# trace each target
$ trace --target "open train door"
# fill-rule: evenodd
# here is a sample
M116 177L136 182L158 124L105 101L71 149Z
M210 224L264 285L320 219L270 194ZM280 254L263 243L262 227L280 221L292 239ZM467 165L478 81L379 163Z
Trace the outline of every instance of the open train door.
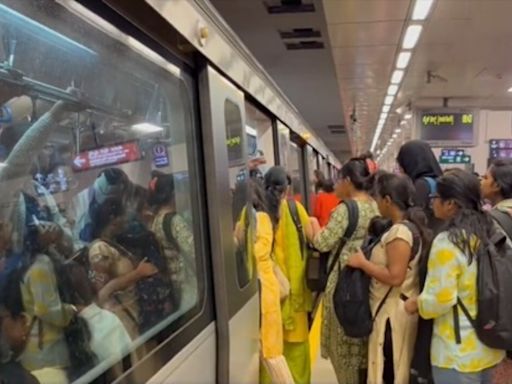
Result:
M229 81L210 66L206 66L200 75L202 122L207 184L210 233L211 239L215 305L217 330L217 383L258 383L259 367L259 303L255 268L251 248L253 244L249 241L235 241L235 227L247 202L247 189L242 187L246 176L247 157L244 94Z

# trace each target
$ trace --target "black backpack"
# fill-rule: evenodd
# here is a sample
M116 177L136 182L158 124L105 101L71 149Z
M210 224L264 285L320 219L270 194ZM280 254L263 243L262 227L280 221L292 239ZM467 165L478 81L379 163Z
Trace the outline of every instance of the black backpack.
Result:
M339 204L345 204L348 212L348 225L343 236L339 241L338 245L334 253L335 258L329 266L328 262L331 251L327 252L321 252L315 249L310 245L306 243L304 236L303 229L297 210L296 204L294 200L290 199L288 203L289 210L297 230L302 252L307 252L306 267L306 283L309 289L313 292L324 292L328 279L334 268L343 248L347 241L351 238L357 227L358 221L358 205L352 200L343 201Z
M373 316L372 315L369 296L371 277L361 270L346 266L339 273L338 283L334 291L333 302L336 316L346 335L353 338L362 338L367 337L371 334L373 327L373 323L393 289L393 287L389 288L384 297L380 302ZM407 226L411 231L413 235L412 257L418 253L421 242L418 230L412 223L406 221L402 223ZM386 230L377 237L364 249L365 256L369 258L373 249L380 241Z
M510 303L512 295L512 248L507 240L507 236L512 233L512 219L507 213L494 209L490 212L492 217L508 235L500 231L495 232L486 246L481 249L477 257L477 318L472 318L463 302L458 297L457 304L453 308L456 342L461 344L460 327L457 307L460 308L475 330L481 342L491 348L505 350L512 350L512 307Z

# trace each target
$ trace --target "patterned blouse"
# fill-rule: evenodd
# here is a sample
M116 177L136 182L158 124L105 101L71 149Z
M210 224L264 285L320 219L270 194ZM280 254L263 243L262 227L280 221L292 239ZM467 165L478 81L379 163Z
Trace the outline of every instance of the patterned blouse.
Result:
M437 367L451 369L466 373L478 372L496 365L504 358L506 352L489 348L478 339L475 331L461 309L458 309L462 344L456 344L453 317L453 308L456 304L458 296L464 304L473 318L477 314L477 264L475 260L468 266L468 257L448 239L448 232L442 232L434 240L429 257L427 278L424 289L418 299L419 312L422 317L428 319L434 319L434 332L432 340L431 353L432 365Z

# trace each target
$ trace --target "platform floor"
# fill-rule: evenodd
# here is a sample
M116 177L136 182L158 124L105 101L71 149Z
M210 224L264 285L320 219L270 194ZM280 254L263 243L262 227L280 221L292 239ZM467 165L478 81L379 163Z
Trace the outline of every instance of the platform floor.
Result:
M312 375L312 384L337 384L335 373L329 360L322 359L320 356L320 334L322 311L322 307L320 304L320 307L316 314L310 333L310 347L311 353Z

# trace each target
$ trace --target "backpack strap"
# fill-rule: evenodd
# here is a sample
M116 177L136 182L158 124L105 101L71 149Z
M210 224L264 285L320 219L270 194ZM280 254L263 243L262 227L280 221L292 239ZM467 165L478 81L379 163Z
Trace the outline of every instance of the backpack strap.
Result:
M374 316L373 317L372 321L376 321L375 320L383 307L388 298L392 291L394 287L392 285L388 290L383 298L379 303Z
M304 230L298 213L298 209L296 203L294 199L289 199L287 200L289 211L290 213L298 234L300 247L301 247L301 255L303 259L304 257L304 250L306 242L305 239L304 234Z
M334 258L329 267L327 273L327 277L329 277L338 261L341 255L341 251L347 242L353 235L358 226L359 218L359 211L357 203L353 200L347 200L340 203L345 205L348 212L348 224L345 232L339 242L334 254Z
M424 177L424 179L427 183L429 187L430 196L431 195L435 195L437 191L437 184L435 179L431 177Z
M401 224L405 225L411 232L413 236L413 241L410 260L412 261L416 256L420 249L421 245L421 236L417 227L415 224L409 221L405 220Z
M508 214L498 209L494 208L489 212L494 221L502 228L503 232L504 231L508 238L512 240L512 217Z
M455 338L456 344L461 344L460 323L459 315L458 311L458 307L460 307L465 316L468 320L473 328L476 330L477 328L476 320L472 318L467 308L459 297L457 297L457 304L453 306L453 316L454 324Z

